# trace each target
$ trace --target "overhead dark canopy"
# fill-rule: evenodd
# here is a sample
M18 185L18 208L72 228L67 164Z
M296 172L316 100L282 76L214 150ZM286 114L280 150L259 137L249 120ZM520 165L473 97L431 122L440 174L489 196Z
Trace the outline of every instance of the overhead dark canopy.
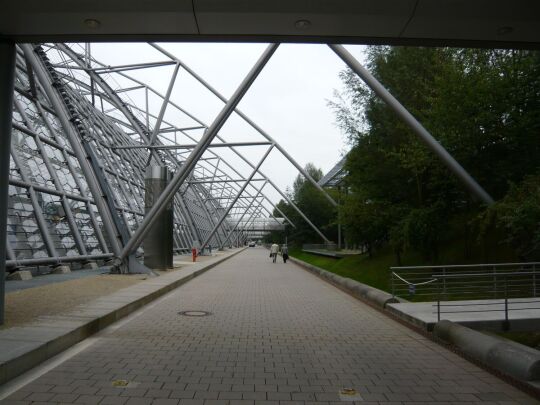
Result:
M536 0L262 0L21 0L7 0L2 6L0 17L0 38L21 41L66 41L127 40L148 41L163 40L186 41L251 41L372 43L396 44L524 47L537 48L540 43L540 2Z

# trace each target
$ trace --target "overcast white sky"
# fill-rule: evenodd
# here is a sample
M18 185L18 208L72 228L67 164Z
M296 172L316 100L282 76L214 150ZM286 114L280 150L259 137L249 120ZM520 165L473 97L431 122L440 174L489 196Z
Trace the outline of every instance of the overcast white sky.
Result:
M241 102L238 107L287 150L301 166L311 162L326 173L340 158L347 147L344 136L335 125L334 116L326 101L334 98L333 92L342 88L338 75L346 66L326 45L285 44L280 46ZM183 61L226 97L230 97L265 48L267 44L178 44L166 43L160 45ZM221 102L181 70L174 87L171 99L209 125L223 106ZM92 55L97 59L110 65L152 61L166 61L166 57L146 44L92 44ZM274 180L283 190L292 184L298 172L275 149L262 167L263 172ZM261 137L237 116L232 116L219 133L228 141L261 141ZM165 93L173 70L172 66L133 71L129 73ZM169 109L165 117L171 121L188 126L194 123ZM243 148L254 164L266 150L262 147ZM347 46L348 50L363 61L363 46ZM138 103L143 103L143 93L131 92L130 97ZM154 112L159 110L159 101L150 99ZM269 193L278 201L277 193ZM182 144L188 140L179 140Z

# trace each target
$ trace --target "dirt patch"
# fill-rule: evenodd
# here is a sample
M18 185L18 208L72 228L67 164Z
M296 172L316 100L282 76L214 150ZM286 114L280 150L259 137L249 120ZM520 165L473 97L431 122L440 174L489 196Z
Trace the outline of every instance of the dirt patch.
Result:
M70 312L76 307L89 302L97 298L109 295L121 289L128 287L148 278L148 276L139 274L133 275L122 275L103 274L95 276L49 284L42 286L15 291L6 294L5 301L5 324L0 326L0 330L29 323L41 316L61 315ZM191 255L176 255L174 259L174 268L167 271L158 271L159 275L186 268L193 264ZM210 260L213 256L197 256L197 262L204 262Z
M100 297L111 294L121 289L135 284L147 278L147 275L118 275L104 274L95 276L61 282L7 293L5 299L5 324L0 327L2 329L21 325L32 321L41 316L60 315L72 311L74 307L81 305Z

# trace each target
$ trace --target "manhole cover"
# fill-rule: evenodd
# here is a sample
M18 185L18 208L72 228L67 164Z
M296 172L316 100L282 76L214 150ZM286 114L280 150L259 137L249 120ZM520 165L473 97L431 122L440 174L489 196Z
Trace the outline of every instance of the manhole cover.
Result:
M211 312L198 310L190 310L186 311L183 311L179 312L180 315L194 317L202 317L206 316L211 315Z
M349 402L358 401L363 401L363 399L359 393L358 392L358 391L353 388L344 388L340 390L338 394L341 401L351 401Z

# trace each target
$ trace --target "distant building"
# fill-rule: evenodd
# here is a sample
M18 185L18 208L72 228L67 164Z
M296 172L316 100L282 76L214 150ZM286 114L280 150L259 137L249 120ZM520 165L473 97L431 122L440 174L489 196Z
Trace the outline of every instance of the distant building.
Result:
M318 181L318 184L322 187L339 187L342 183L344 179L347 174L347 172L344 168L345 163L347 158L346 154L331 170Z

